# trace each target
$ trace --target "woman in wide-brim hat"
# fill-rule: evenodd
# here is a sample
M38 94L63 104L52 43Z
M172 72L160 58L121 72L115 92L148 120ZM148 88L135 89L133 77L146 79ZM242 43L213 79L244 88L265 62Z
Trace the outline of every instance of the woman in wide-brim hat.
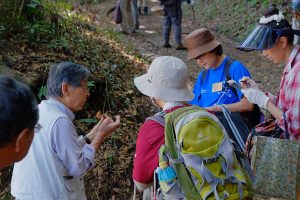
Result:
M181 59L170 56L162 56L155 59L151 64L146 74L145 74L134 79L134 83L139 91L150 98L153 104L164 111L164 113L169 113L181 107L186 106L188 101L192 100L194 96L188 84L188 70L186 64ZM151 189L150 188L153 184L154 172L158 165L158 151L161 145L164 144L164 126L156 121L152 120L146 120L140 128L136 144L136 150L134 158L133 177L134 182L137 187L144 192L143 199L152 199L150 193Z
M196 82L194 86L194 98L191 102L191 104L198 105L206 108L212 111L219 112L223 110L217 105L224 104L230 112L246 112L253 111L254 105L249 103L247 100L239 90L230 89L226 88L226 78L231 79L238 83L241 78L245 76L250 77L250 73L244 65L238 61L231 58L223 54L223 51L221 43L215 39L211 32L207 28L202 28L194 31L187 36L184 41L188 51L188 59L194 59L200 67L204 67L204 70L200 71ZM246 123L249 129L260 122L259 116L257 119ZM260 111L256 112L258 116Z
M275 63L284 63L285 67L280 81L279 94L275 96L268 92L262 92L258 87L254 80L246 80L251 87L243 90L242 91L249 101L256 104L260 107L266 109L277 119L277 123L283 131L290 133L292 139L295 140L300 141L300 51L299 46L294 46L293 43L294 35L300 35L300 30L293 30L290 24L278 10L275 5L270 5L261 18L258 25L239 47L236 47L240 50L246 51L261 50L263 55Z

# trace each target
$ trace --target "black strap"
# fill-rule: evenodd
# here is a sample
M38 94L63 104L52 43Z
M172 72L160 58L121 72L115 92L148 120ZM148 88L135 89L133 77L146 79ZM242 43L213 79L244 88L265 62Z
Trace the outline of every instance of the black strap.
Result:
M290 133L289 135L288 127L286 119L286 116L284 112L283 114L284 119L285 133L285 138L288 139L290 138Z
M231 64L236 60L232 59L234 58L228 57L227 61L225 65L225 74L226 80L224 81L228 81L232 79L231 75L230 74L230 68ZM232 91L237 98L238 96L237 90L233 87L230 87L229 85L229 87Z
M231 80L230 69L231 64L236 60L230 57L229 56L225 65L225 75L226 79L227 79Z
M228 57L228 58L225 65L225 75L226 79L231 80L231 76L229 70L230 72L230 68L231 64L236 60L230 57ZM201 82L203 83L206 77L208 71L209 70L205 69L203 70L202 71Z

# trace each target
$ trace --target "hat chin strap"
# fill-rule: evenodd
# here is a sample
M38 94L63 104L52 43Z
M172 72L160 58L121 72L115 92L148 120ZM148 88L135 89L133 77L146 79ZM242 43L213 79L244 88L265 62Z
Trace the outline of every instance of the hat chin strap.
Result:
M279 14L272 15L268 17L263 16L262 18L261 16L259 23L262 24L266 24L273 21L277 21L277 24L279 24L279 23L283 18L284 20L284 17L281 11L279 11Z

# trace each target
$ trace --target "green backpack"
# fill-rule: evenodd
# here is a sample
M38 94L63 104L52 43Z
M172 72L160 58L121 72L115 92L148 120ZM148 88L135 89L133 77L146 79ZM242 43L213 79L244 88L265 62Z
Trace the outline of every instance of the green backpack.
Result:
M159 183L159 187L155 195L156 199L189 199L193 200L220 199L252 199L252 172L249 164L247 160L236 154L233 143L229 138L224 128L217 118L212 114L197 106L190 106L181 108L165 115L165 145L162 145L159 151L159 160L160 166L156 171ZM164 180L164 175L170 174L169 170L174 171L175 176L170 180ZM158 173L166 171L163 175Z

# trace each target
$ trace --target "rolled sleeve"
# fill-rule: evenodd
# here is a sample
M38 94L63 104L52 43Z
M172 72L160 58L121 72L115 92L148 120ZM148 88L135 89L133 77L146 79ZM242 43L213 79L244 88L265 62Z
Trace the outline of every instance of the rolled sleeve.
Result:
M78 137L78 143L82 148L87 144L83 136L82 135Z
M90 145L86 144L83 137L79 137L73 124L68 118L59 118L54 124L52 129L51 140L52 147L57 156L61 161L70 175L75 176L81 176L89 170L95 165L94 156L95 158L95 149Z
M91 162L92 166L90 168L94 167L95 165L95 159L94 161L95 153L96 152L94 148L94 147L88 144L86 144L84 145L82 150L85 158L86 158Z

